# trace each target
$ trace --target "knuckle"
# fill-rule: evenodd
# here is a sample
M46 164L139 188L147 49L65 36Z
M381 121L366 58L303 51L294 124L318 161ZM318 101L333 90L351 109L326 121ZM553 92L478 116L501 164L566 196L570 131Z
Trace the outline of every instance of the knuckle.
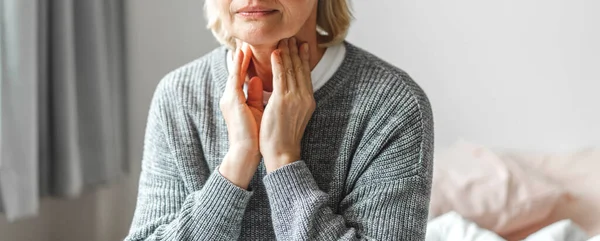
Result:
M295 74L294 69L290 68L288 68L287 70L286 68L286 73L291 76L294 76Z
M227 82L234 82L235 80L235 75L234 74L230 74L228 77Z
M278 79L283 80L285 79L285 74L283 73L278 73L277 75Z

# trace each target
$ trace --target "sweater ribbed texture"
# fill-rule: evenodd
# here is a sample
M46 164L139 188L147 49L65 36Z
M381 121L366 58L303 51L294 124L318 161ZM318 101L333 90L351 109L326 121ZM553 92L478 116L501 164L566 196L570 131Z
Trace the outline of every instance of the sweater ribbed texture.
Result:
M233 184L217 171L229 147L226 124L218 106L227 81L226 48L221 47L165 76L156 88L150 107L145 136L137 205L127 240L424 240L431 189L433 146L433 123L431 106L423 90L403 71L345 41L347 51L343 63L331 79L313 94L318 105L306 129L301 144L301 159L267 174L263 159L247 190Z

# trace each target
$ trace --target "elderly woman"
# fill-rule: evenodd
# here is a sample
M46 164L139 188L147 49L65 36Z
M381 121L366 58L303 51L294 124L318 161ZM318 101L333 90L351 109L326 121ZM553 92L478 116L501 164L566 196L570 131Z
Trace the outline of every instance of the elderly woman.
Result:
M433 143L433 125L431 107L423 90L403 71L344 40L349 26L351 17L347 0L206 0L205 7L209 27L223 46L192 62L169 73L159 84L152 99L146 130L137 204L128 240L424 240L431 187Z

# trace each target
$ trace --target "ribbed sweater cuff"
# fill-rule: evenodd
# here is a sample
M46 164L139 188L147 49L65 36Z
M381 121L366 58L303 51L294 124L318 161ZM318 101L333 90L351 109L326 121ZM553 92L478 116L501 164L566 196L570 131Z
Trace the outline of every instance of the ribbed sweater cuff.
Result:
M263 177L263 182L272 205L281 208L291 207L295 201L305 199L311 197L319 188L312 174L306 164L303 160L299 160L284 166L268 174Z
M206 205L213 209L213 212L231 217L230 215L238 216L240 220L250 199L254 192L253 190L246 190L234 184L218 172L219 166L217 166L200 191L204 194L200 195L204 200Z

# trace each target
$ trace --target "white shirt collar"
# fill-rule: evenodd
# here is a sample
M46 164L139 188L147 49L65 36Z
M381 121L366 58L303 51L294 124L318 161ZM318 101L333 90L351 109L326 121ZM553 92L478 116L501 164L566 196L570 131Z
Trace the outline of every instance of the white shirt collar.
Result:
M344 43L340 43L333 46L328 47L325 52L322 58L311 72L311 76L313 88L313 91L316 91L322 87L335 73L339 67L342 63L345 56L346 50ZM232 51L227 50L227 68L230 73L233 67L233 60ZM266 105L271 94L271 92L263 91L264 104ZM246 98L247 96L247 86L245 82L243 88Z

